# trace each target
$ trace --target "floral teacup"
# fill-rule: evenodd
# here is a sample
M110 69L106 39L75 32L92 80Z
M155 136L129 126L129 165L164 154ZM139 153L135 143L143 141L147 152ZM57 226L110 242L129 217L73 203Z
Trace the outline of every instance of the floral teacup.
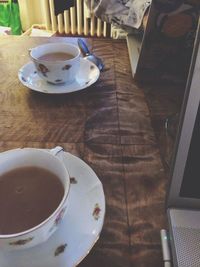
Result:
M30 148L16 149L4 152L0 154L0 175L8 172L14 169L32 166L41 168L46 169L52 173L55 174L62 184L64 189L64 194L61 201L58 206L51 215L39 224L30 229L18 233L12 234L5 234L7 235L0 234L0 250L8 251L10 250L23 249L27 248L32 247L46 241L55 231L58 227L62 219L66 213L68 205L68 196L70 185L70 180L68 172L64 164L60 158L61 153L56 154L62 150L62 147L57 147L49 151L34 148Z
M66 83L73 82L79 69L80 65L80 51L78 47L74 45L67 43L49 43L41 45L36 47L29 50L31 59L35 65L37 72L40 77L48 82L55 84ZM52 59L51 58L47 60L47 56L45 59L45 55L55 54L56 53L65 53L71 55L71 58L67 59L64 58Z

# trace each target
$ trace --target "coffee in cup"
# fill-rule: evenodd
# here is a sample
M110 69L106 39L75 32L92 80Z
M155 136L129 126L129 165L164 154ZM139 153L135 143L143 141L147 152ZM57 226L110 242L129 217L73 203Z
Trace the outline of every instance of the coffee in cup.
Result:
M64 188L58 176L46 169L35 166L27 166L13 169L0 175L0 209L1 213L0 220L0 235L5 235L19 233L35 227L48 218L58 207L64 195Z
M52 61L60 61L73 59L73 55L65 52L66 53L62 52L55 52L51 53L48 53L43 55L38 58L39 60Z

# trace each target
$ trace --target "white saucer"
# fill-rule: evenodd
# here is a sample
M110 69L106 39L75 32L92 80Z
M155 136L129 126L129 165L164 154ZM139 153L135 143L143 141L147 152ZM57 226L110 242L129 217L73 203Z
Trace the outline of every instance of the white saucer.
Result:
M68 84L59 84L57 85L51 84L40 78L37 73L36 69L33 63L31 62L28 63L21 68L18 73L19 80L20 80L22 84L31 89L35 91L36 91L49 94L59 94L75 92L86 88L90 86L97 81L100 75L100 72L97 66L88 60L83 58L80 58L80 67L79 71L76 76L75 80L72 83Z
M69 197L69 209L59 228L48 241L38 246L29 249L7 252L7 253L0 251L0 266L3 267L72 267L78 265L89 252L99 237L103 225L105 212L105 198L102 185L95 173L85 162L69 153L65 153L64 157L64 161L71 177L71 185Z

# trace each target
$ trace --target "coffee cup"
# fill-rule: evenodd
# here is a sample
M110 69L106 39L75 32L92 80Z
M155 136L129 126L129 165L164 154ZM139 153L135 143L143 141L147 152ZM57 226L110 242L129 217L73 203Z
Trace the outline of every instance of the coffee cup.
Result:
M1 212L7 208L6 214L7 218L7 222L3 222L4 219L1 213L0 220L0 249L6 251L29 248L44 242L55 232L67 211L68 205L68 197L70 185L70 180L68 172L62 160L62 152L57 154L63 148L57 147L51 150L46 150L31 148L16 149L4 152L0 154L0 182L1 190L7 191L8 189L9 194L1 195ZM41 179L37 177L38 173L38 170L44 170L54 176L51 181L43 176ZM28 181L17 185L18 174L16 174L22 170L26 170L26 177L22 181ZM33 224L31 228L28 229L24 228L26 217L21 218L18 216L25 213L26 212L29 223ZM31 167L35 169L33 182L31 182L31 175L29 171L30 178L28 177L27 172ZM13 209L9 207L9 202L12 194L14 194L14 204L17 208ZM40 218L40 222L35 225L35 216L39 214ZM33 201L25 197L35 193ZM48 211L45 203L49 203L49 200L53 200L53 204L48 204ZM21 227L19 232L13 232L16 227ZM32 192L33 188L37 188L36 186L39 186L39 190L35 192ZM9 177L14 171L14 176L11 181ZM50 183L52 192L46 189L50 188ZM5 230L4 228L10 229L13 231ZM3 229L8 232L3 233ZM16 197L17 193L20 197ZM37 185L36 180L39 184Z
M35 66L37 70L38 75L44 80L53 84L70 83L74 81L80 66L80 51L78 47L72 44L66 43L45 43L47 44L40 45L29 50L29 55Z

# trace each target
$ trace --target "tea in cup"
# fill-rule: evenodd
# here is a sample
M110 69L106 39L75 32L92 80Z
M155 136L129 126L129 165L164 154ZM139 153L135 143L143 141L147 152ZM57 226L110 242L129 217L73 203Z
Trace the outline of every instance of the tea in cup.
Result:
M49 43L41 45L34 48L30 49L30 57L35 65L37 72L40 77L48 82L55 84L68 83L73 82L79 69L80 65L80 51L78 47L72 44L66 43Z
M45 241L54 233L63 217L66 213L68 205L68 197L70 181L68 172L61 159L55 156L54 150L49 151L32 148L23 148L1 153L0 158L1 169L0 170L0 209L1 213L0 220L0 249L5 250L11 250L30 247L34 246Z

